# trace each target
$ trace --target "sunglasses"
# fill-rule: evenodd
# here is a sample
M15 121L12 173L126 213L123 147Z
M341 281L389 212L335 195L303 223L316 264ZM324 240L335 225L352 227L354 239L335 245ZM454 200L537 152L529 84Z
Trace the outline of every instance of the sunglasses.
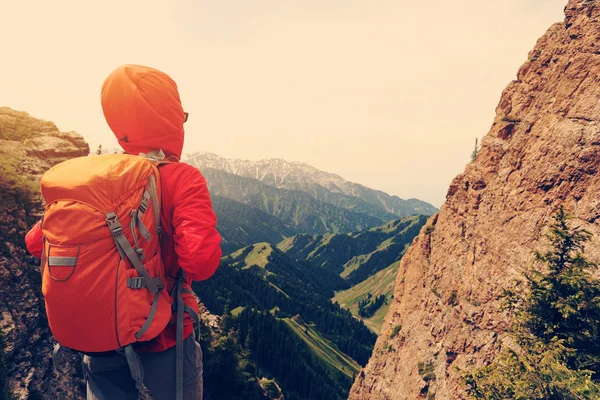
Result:
M188 112L184 112L184 123L187 122L188 118L189 118L189 114Z

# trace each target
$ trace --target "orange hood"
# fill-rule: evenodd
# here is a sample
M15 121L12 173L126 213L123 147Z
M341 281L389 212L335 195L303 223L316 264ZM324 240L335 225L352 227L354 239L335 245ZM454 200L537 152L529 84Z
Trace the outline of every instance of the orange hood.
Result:
M162 149L167 157L174 156L180 159L184 141L184 113L176 84L167 74L152 68L136 65L123 65L112 72L102 85L101 99L104 115L108 124L125 152L132 154L147 153L153 150Z

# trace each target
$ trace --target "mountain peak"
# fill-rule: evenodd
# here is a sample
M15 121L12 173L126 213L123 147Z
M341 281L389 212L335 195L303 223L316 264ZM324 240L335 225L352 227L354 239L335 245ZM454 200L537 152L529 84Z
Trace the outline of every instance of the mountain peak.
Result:
M343 181L342 177L336 174L325 172L305 163L297 161L288 161L282 158L270 158L254 161L246 159L235 159L222 157L214 153L206 152L190 153L184 157L184 161L199 167L202 166L219 169L234 173L248 169L259 169L268 172L279 172L279 176L285 179L285 172L303 172L306 174L311 174L313 179L317 176L321 176L330 179L334 179ZM261 180L266 177L258 175L257 179Z

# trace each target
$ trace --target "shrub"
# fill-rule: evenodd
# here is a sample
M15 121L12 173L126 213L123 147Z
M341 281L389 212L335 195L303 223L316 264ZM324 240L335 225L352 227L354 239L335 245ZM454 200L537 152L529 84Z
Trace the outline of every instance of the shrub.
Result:
M389 336L391 340L392 339L396 337L398 335L402 328L402 325L395 325L392 330L392 331Z
M436 379L434 372L434 366L432 361L428 361L430 362L419 362L418 365L418 372L422 379L427 383Z
M448 304L452 306L454 306L458 304L457 297L457 292L456 290L452 290L448 300Z

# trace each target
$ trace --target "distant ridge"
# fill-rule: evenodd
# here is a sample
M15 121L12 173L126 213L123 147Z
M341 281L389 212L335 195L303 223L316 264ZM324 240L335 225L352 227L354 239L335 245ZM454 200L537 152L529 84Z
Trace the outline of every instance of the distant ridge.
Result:
M344 208L364 213L364 210L356 210L356 208L364 208L368 205L373 211L368 214L373 216L372 212L389 213L399 217L404 217L417 214L422 215L433 215L439 210L432 205L417 199L404 199L355 183L347 181L339 175L322 171L307 164L299 162L291 162L277 158L255 161L224 158L212 153L194 153L184 156L184 160L200 169L209 168L223 171L240 176L255 179L265 184L282 189L295 190L306 192L316 199Z

